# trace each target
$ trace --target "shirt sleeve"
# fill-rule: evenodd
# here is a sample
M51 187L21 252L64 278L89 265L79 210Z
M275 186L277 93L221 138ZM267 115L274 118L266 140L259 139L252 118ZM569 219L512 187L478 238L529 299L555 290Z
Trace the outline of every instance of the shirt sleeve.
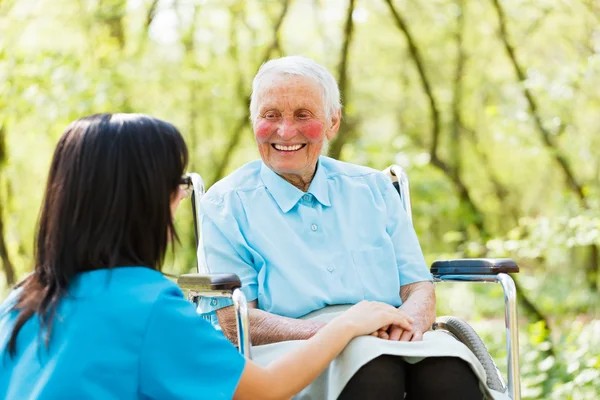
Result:
M144 397L166 399L232 399L245 365L245 360L231 343L218 331L197 315L193 304L185 300L180 290L174 286L163 293L155 303L148 323L140 357L140 394Z
M202 234L201 249L206 264L210 273L232 273L237 274L242 283L242 289L248 301L256 300L258 296L258 274L254 266L252 253L240 228L238 220L243 212L241 205L237 205L230 201L217 202L213 199L203 199L201 209L201 230ZM199 304L199 309L203 314L212 313L216 310L233 304L230 298L222 298L202 297Z
M432 281L432 277L428 269L414 228L401 202L400 197L393 185L391 181L384 176L384 186L382 190L387 209L387 222L386 229L391 238L394 247L401 286L417 282L426 281Z

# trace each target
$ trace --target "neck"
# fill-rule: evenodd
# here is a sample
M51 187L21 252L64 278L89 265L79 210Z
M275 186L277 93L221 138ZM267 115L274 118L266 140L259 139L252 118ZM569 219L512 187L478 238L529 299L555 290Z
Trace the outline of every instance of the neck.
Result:
M316 172L316 165L311 171L301 174L279 174L282 178L303 192L307 192Z

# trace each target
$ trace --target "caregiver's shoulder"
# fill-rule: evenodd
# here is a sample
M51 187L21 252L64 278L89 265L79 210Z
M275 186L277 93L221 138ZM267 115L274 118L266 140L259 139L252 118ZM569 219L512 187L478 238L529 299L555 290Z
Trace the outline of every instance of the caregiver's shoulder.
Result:
M97 294L109 301L121 302L124 295L128 298L127 304L133 309L141 307L153 308L155 303L171 297L179 297L184 298L182 293L178 286L159 271L144 266L132 266L130 267L116 267L112 269L104 269L85 272L78 277L69 291L76 297L88 298L88 294Z

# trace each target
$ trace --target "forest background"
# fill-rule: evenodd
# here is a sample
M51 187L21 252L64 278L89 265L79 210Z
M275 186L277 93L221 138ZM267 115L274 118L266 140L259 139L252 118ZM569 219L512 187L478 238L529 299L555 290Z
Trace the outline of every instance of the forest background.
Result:
M3 299L11 286L32 269L35 226L51 155L60 134L72 119L98 112L142 112L170 121L183 131L191 152L190 170L201 173L208 186L248 161L258 158L248 119L248 100L253 76L263 61L284 55L305 55L328 67L340 82L345 115L339 134L328 150L332 157L381 169L395 162L406 169L410 178L415 226L428 261L460 257L513 257L522 268L516 279L519 291L521 373L524 399L595 399L600 382L599 246L600 239L600 0L127 0L0 0L0 293ZM446 284L438 284L438 315L456 315L469 321L480 333L502 371L506 371L502 290L498 285ZM166 262L165 271L176 275L195 269L191 212L184 208L176 218L182 241Z

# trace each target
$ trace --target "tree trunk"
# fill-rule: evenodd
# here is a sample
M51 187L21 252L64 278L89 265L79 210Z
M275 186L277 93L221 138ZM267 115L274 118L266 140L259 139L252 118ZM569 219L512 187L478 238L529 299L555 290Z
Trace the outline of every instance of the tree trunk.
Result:
M0 260L1 258L7 285L13 285L16 279L14 267L10 259L5 239L4 220L3 218L4 214L2 205L4 204L2 197L2 190L0 187ZM0 185L2 182L2 174L4 166L8 157L8 151L6 147L6 131L3 125L0 124Z
M231 157L235 149L240 141L241 135L246 127L248 126L248 117L247 110L234 126L234 130L231 134L220 159L216 166L211 180L208 184L213 184L222 178L229 163ZM264 63L270 59L272 53L279 48L279 33L281 26L288 11L291 0L283 0L282 9L274 26L273 33L273 38L269 46L266 50L259 64L255 69L256 70ZM248 110L249 104L249 96L240 94L245 99L246 99L244 103L245 109Z
M473 223L483 240L485 240L490 237L485 226L483 213L477 206L473 200L468 188L454 168L439 158L437 154L437 147L439 139L440 127L439 109L435 98L433 95L432 87L426 74L423 60L419 49L408 28L407 24L395 8L391 0L386 0L397 26L404 34L409 46L409 53L416 64L422 86L430 104L431 126L432 141L430 145L430 162L447 176L453 184L462 202L470 209L474 219ZM513 277L518 288L517 293L518 301L526 313L537 321L544 321L548 330L548 336L550 339L550 328L548 324L548 318L535 306L534 302L530 300L521 287L517 278ZM554 354L552 343L548 354Z
M355 0L349 0L349 4L347 9L344 33L344 38L338 71L338 82L343 106L348 104L349 100L348 75L348 64L349 50L353 36L354 29L354 25L352 17L355 5ZM352 116L346 115L342 117L338 133L331 143L328 153L331 158L340 159L343 146L352 139L354 132L350 118Z
M533 117L535 125L542 141L549 153L556 163L564 176L567 188L574 194L584 209L589 210L590 206L586 193L583 189L582 183L576 178L568 159L555 142L551 134L544 126L538 104L532 93L525 84L526 78L525 69L518 61L515 50L510 41L504 11L498 0L492 0L493 5L497 15L499 26L499 35L511 64L517 77L523 88L523 93L528 105L530 113ZM599 271L598 249L596 245L590 245L592 254L597 256L591 258L586 270L586 277L588 280L588 286L594 291L598 290L596 279Z
M5 275L7 286L12 286L15 282L16 277L14 268L9 256L5 238L2 208L0 206L0 258L2 261L3 266L3 270Z

